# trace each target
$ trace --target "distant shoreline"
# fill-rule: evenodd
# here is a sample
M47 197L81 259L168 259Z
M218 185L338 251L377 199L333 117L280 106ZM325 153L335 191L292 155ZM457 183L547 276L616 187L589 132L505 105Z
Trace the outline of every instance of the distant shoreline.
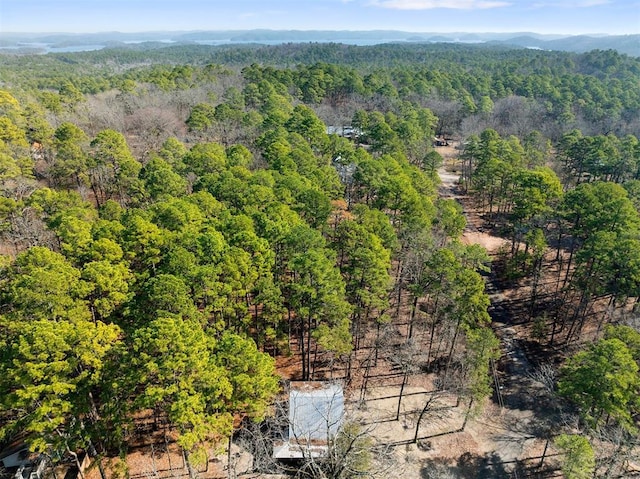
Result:
M29 54L68 53L100 50L106 48L126 48L130 46L147 44L154 47L181 45L208 45L212 46L257 44L262 45L276 45L290 43L336 43L359 46L370 46L389 43L427 44L442 43L503 45L521 48L566 51L580 53L597 49L604 50L612 49L632 56L640 56L640 35L556 35L529 33L468 33L462 32L440 33L388 31L314 31L282 30L249 30L245 31L150 32L130 33L113 32L84 34L52 33L0 33L0 53L11 54Z

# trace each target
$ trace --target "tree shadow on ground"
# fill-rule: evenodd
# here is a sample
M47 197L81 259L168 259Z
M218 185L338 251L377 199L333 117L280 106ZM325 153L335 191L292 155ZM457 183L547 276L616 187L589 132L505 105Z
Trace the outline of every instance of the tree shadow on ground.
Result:
M458 459L457 466L460 473L460 477L466 478L485 479L490 479L509 478L510 474L505 468L500 458L496 453L492 453L481 456L466 452Z
M460 457L455 465L449 465L440 461L426 461L420 472L421 479L453 479L457 478L464 479L507 479L511 477L511 473L506 470L499 456L495 453L489 453L483 456L478 455L467 452Z

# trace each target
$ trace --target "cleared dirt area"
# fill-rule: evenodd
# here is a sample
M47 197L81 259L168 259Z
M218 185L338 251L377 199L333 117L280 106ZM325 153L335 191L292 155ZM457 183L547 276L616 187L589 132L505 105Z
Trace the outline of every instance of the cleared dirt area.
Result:
M353 412L354 417L366 424L367 430L379 443L393 446L393 467L387 467L390 462L388 456L376 469L386 470L387 478L435 478L439 477L466 478L491 478L510 477L518 461L524 466L534 467L540 464L540 460L546 441L537 437L532 429L535 422L533 411L503 408L489 402L478 416L468 420L463 431L467 409L466 404L457 404L455 396L433 392L419 386L405 387L406 394L402 399L400 419L396 421L395 417L398 401L398 389L389 387L375 388L368 392L366 406ZM414 443L418 418L425 404L431 400L430 410L423 416L418 432L418 441ZM546 457L545 466L550 466L554 457ZM433 400L434 393L438 398Z

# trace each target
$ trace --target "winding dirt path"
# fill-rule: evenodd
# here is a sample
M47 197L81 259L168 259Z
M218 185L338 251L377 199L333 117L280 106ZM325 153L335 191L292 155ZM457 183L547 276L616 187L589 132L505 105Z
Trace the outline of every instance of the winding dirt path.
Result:
M469 202L459 186L459 182L460 174L443 165L438 171L441 182L439 189L439 197L455 199L462 205L465 216L467 219L467 225L463 234L462 239L466 244L478 244L484 247L490 255L496 255L498 250L507 242L503 239L492 235L482 230L478 225L482 224L482 220L478 215L476 211L469 207Z
M495 391L493 402L487 409L499 414L487 416L486 411L483 417L469 423L477 441L485 442L485 446L493 445L496 459L507 463L527 457L540 450L543 440L540 436L540 408L539 399L544 393L540 385L531 379L532 365L513 325L507 299L495 279L492 271L486 278L486 291L490 299L489 313L492 320L492 327L500 340L502 352L501 367L502 371L497 372L495 379ZM472 207L471 203L459 187L459 175L452 167L450 161L438 170L441 181L440 192L441 197L456 199L462 205L467 223L462 239L467 244L479 244L486 249L490 256L495 257L501 247L508 243L505 239L493 235L482 229L482 219Z

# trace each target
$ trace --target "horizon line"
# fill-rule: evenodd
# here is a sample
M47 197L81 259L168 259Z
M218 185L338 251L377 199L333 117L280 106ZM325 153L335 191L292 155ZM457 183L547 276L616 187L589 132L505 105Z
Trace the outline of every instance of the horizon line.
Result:
M237 32L252 32L261 31L277 33L280 32L288 32L311 33L318 32L341 33L345 32L354 33L390 32L397 33L441 35L455 34L533 34L547 36L590 36L594 35L601 36L627 36L640 35L640 33L614 33L600 32L566 33L555 32L549 33L542 33L530 30L502 31L467 31L463 30L453 31L417 31L394 29L342 29L338 30L330 29L281 29L259 28L252 28L250 29L205 29L183 30L148 30L130 31L112 30L90 31L83 32L75 31L0 31L0 36L11 35L89 35L112 34L157 34L212 33Z

